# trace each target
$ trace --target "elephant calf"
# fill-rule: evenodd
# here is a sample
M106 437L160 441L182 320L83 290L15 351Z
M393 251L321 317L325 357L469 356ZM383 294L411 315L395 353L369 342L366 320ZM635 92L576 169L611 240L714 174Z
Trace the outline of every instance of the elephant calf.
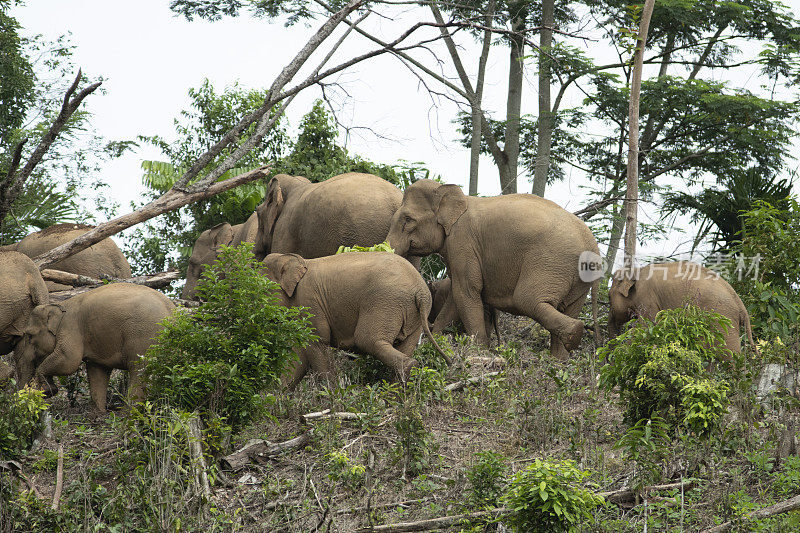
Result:
M432 297L432 309L428 320L433 323L432 331L436 333L441 333L449 326L455 324L457 328L463 331L463 324L459 318L457 309L452 294L452 280L447 276L446 278L427 283L429 287ZM491 338L492 332L496 334L498 343L502 343L497 322L497 312L494 308L484 305L484 319L487 338Z
M423 331L428 335L441 355L447 358L432 339L427 321L431 306L430 292L418 271L405 259L387 252L352 252L313 259L305 259L295 254L269 254L263 261L263 273L281 286L282 303L287 306L302 306L308 308L313 329L319 339L301 351L299 364L294 369L288 384L291 389L303 378L310 366L314 371L330 375L333 371L332 360L326 346L357 350L374 356L394 370L400 379L406 379L417 362L411 357Z
M130 371L129 392L132 399L143 399L143 388L140 375L139 360L162 329L162 321L173 313L175 305L165 295L148 287L124 283L113 283L75 296L62 303L37 306L31 313L24 336L17 349L17 366L21 386L26 385L34 375L37 382L46 383L50 389L46 391L50 396L58 391L52 376L72 374L79 369L81 362L85 361L91 396L95 406L101 412L105 412L107 388L112 369L124 369Z
M640 317L652 320L658 312L664 309L676 309L690 303L708 311L712 311L731 319L731 327L725 335L726 347L734 353L741 352L740 332L745 332L750 345L755 348L749 315L743 303L730 284L716 273L696 263L681 261L682 262L654 263L637 269L632 276L625 276L622 270L615 271L609 292L610 308L608 330L610 338L616 337L621 331L624 324L633 318Z

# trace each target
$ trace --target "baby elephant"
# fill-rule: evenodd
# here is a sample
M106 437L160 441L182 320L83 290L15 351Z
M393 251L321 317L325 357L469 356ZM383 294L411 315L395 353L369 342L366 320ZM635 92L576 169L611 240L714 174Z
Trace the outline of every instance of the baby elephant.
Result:
M124 369L130 371L129 394L133 400L143 399L143 388L140 375L139 360L162 329L162 321L173 313L175 305L165 295L148 287L124 283L113 283L75 296L59 304L40 305L33 310L27 324L24 336L17 349L17 367L22 387L34 376L38 382L47 384L49 396L58 392L52 376L72 374L79 369L81 362L85 361L91 396L96 409L105 413L107 388L112 369Z
M683 262L654 263L638 269L632 278L624 276L622 270L615 271L609 292L610 308L608 330L610 339L620 334L624 324L631 319L639 316L653 320L659 310L679 308L689 303L708 311L713 311L730 319L732 325L725 336L726 348L737 354L741 351L740 334L744 331L751 346L756 349L753 340L749 315L743 303L730 284L716 273L696 263L681 261Z
M329 375L333 373L332 359L326 346L358 351L375 356L394 371L401 380L406 379L417 362L411 357L423 331L431 338L437 351L447 359L430 334L427 318L431 308L431 296L424 280L418 272L408 261L397 255L385 252L352 252L307 260L296 254L268 254L263 261L263 273L281 286L280 295L285 306L304 306L309 309L311 323L319 341L312 343L301 352L299 365L294 368L288 385L291 389L302 379L310 366L314 371Z
M427 283L432 296L432 307L429 321L433 323L432 332L441 333L451 325L455 325L458 331L464 332L463 324L460 320L452 293L452 283L449 277ZM497 337L498 343L502 343L497 322L497 311L488 305L484 305L484 321L487 338L491 338L493 330Z

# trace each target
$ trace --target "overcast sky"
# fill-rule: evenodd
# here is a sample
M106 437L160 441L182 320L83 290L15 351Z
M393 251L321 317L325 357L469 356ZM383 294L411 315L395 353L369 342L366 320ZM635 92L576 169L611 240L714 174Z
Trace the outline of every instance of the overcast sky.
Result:
M134 139L138 135L161 135L169 140L174 138L173 120L189 103L188 91L208 78L218 91L238 81L243 88L266 88L321 23L286 28L280 23L241 17L211 23L199 20L189 22L168 10L169 0L139 0L125 3L105 0L28 0L27 5L12 10L26 35L41 34L52 40L68 32L75 47L73 60L89 77L103 77L105 94L92 94L86 102L93 115L92 124L106 140ZM336 78L346 92L333 93L342 123L371 130L355 129L348 139L348 150L377 162L420 161L447 182L468 185L469 152L455 142L456 131L450 121L455 117L458 107L448 99L432 96L414 75L396 59L386 56L366 62ZM140 160L163 159L157 150L145 147L105 166L102 179L111 185L111 195L125 207L142 193ZM485 104L491 110L504 111L508 55L505 47L495 47L490 57ZM547 192L547 197L574 212L586 202L581 186L585 181L576 171ZM321 92L313 87L297 96L286 113L293 128ZM499 188L496 166L486 157L481 164L480 194L498 194ZM537 87L534 67L529 67L523 97L523 113L537 114ZM670 253L689 236L676 235L666 241L644 247L648 253ZM414 16L409 12L404 20L380 21L376 27L390 35ZM744 71L736 82L755 92L760 84L752 72ZM366 50L363 40L355 39L337 57L344 58ZM518 192L530 192L528 177L519 178ZM585 43L593 56L604 53L591 43ZM576 91L567 99L576 102L584 96ZM788 4L800 10L800 0L791 0ZM425 80L433 90L440 90L435 81Z

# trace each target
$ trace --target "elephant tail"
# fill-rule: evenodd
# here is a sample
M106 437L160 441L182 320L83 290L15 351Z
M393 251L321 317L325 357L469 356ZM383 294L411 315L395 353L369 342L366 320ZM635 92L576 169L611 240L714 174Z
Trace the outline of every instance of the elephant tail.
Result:
M430 327L428 321L432 304L430 292L426 287L426 290L417 292L415 296L415 302L419 312L424 332L430 340L437 352L444 358L448 365L452 365L452 360L440 347L430 331Z
M754 351L756 355L759 355L759 350L753 339L751 322L749 314L746 308L743 303L740 303L740 324L744 326L745 331L747 338L747 340Z
M599 294L599 286L600 280L598 279L592 282L591 290L592 306L593 329L595 344L598 349L601 345L601 338L598 320Z

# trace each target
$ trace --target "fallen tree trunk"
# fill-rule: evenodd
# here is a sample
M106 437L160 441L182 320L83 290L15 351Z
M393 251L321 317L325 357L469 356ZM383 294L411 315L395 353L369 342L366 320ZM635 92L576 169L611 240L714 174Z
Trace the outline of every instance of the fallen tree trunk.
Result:
M256 462L259 459L268 459L286 451L298 448L302 448L310 442L313 431L309 431L293 439L279 443L272 443L268 441L260 439L254 439L250 441L243 447L231 454L226 456L220 460L223 467L228 470L237 470L252 462Z
M623 503L635 500L637 493L632 489L627 487L614 491L601 492L597 494L611 503ZM667 484L647 486L640 489L638 495L645 495L650 492L663 491L665 490L680 489L682 485L684 489L690 488L694 485L694 481L690 480L688 481L678 482Z
M445 386L445 391L457 391L462 390L465 386L480 383L484 381L488 378L499 376L501 372L491 372L482 375L469 378L466 380L455 382Z
M301 416L302 422L307 422L319 419L329 419L333 418L345 420L358 420L366 416L366 413L340 412L333 412L329 409L325 409L325 410L317 412L308 413Z
M41 274L44 279L66 285L79 286L97 286L102 285L108 282L121 282L144 285L153 288L162 288L181 277L179 271L166 271L152 274L130 277L132 278L117 278L110 276L101 276L99 279L58 270L48 269L42 269Z
M92 245L135 225L167 212L172 211L188 204L213 197L218 194L250 182L268 177L269 166L263 166L252 171L203 187L194 187L188 190L172 189L157 199L147 204L143 208L100 224L69 242L63 244L41 255L34 259L35 264L41 269L87 248Z
M754 511L749 513L740 519L741 521L754 520L766 518L780 514L800 509L800 494L787 500L782 501L771 506ZM723 533L731 530L735 522L740 522L738 521L729 521L711 528L702 531L701 533Z
M48 269L43 269L42 274L43 278L65 284L71 284L70 280L82 285L73 289L64 291L56 291L49 294L50 300L56 302L65 300L82 293L92 290L92 289L105 284L104 280ZM109 281L120 282L143 285L153 288L163 288L173 281L180 278L180 273L176 271L169 271L143 276L138 276L130 278L103 278ZM187 307L192 307L193 302L187 302ZM92 283L85 283L88 279Z
M400 533L405 532L428 531L447 528L460 524L464 522L495 517L509 513L511 509L503 508L496 508L491 510L465 514L455 515L409 522L404 522L384 525L363 527L355 530L356 533Z

